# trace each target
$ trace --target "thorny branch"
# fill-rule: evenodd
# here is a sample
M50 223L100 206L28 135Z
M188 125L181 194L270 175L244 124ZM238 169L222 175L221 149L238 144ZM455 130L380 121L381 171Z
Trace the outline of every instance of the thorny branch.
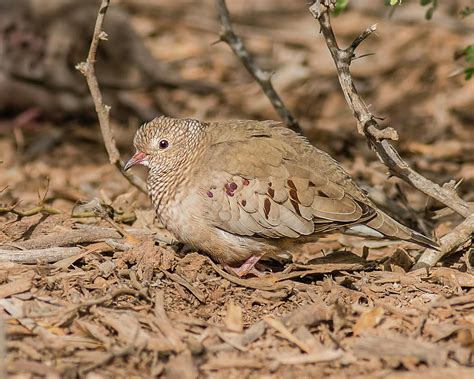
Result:
M355 48L376 29L376 24L366 30L359 36L354 41L348 48L344 49L339 48L331 25L328 9L325 5L322 10L320 1L316 1L310 8L311 12L321 25L321 30L337 68L339 80L347 102L358 122L358 131L366 136L371 144L375 149L379 157L389 168L394 174L412 185L429 196L446 205L464 217L468 217L473 211L466 202L453 196L452 192L430 181L412 169L400 156L388 140L397 140L398 136L395 130L391 128L382 129L359 95L354 84L349 67L354 56Z
M330 20L329 10L334 4L335 0L316 0L309 8L312 15L319 22L323 36L336 66L341 87L348 104L358 122L358 131L366 137L371 145L375 149L380 160L389 168L392 173L427 195L439 201L467 219L450 233L441 239L442 245L439 252L428 248L419 260L419 265L433 265L444 255L460 246L469 239L474 230L474 225L472 221L473 209L452 190L445 186L441 187L414 171L400 156L389 140L397 140L398 136L395 130L389 127L382 129L356 90L349 67L354 57L355 49L369 36L376 30L376 25L371 26L358 36L347 49L339 48Z
M117 167L120 172L130 183L143 192L147 194L146 186L144 182L138 177L122 170L123 163L120 159L120 155L118 151L110 124L109 115L110 107L104 103L97 79L95 75L95 70L94 66L96 61L96 56L99 40L107 40L107 35L102 29L103 22L111 0L102 0L97 17L90 47L86 61L79 63L76 67L86 78L94 103L98 117L101 131L110 162Z
M240 60L245 67L258 83L276 111L288 127L296 132L302 134L302 130L297 120L291 113L285 105L283 101L275 90L271 82L271 73L260 68L246 49L244 44L240 37L236 35L231 24L229 12L226 5L225 0L217 0L216 4L219 17L222 28L220 35L220 40L227 43L231 48L234 53Z

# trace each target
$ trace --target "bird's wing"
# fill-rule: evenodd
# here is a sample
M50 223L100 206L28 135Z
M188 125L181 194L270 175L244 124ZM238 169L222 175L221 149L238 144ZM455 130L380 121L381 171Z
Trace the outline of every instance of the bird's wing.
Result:
M210 205L207 209L207 216L216 227L235 234L246 236L262 236L274 238L302 236L370 219L374 214L374 209L351 196L342 185L327 175L321 174L317 168L319 151L294 134L288 134L287 138L274 131L281 128L270 129L268 124L247 121L225 125L220 124L219 138L213 140L209 153L209 182L204 185L205 196Z

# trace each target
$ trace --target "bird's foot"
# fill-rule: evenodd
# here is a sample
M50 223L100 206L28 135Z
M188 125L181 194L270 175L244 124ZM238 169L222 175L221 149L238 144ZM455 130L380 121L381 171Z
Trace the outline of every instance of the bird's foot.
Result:
M258 255L251 255L240 267L233 267L229 265L225 265L226 269L233 274L241 278L249 274L252 274L260 278L266 274L263 272L258 270L255 266L262 256Z

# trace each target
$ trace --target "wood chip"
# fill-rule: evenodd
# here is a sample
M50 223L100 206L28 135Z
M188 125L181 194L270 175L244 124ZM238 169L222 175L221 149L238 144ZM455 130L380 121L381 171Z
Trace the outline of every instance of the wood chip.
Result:
M8 283L0 285L0 298L6 298L16 294L22 293L29 290L32 286L32 280L34 276L33 271L29 271L26 275L24 275L20 278Z
M278 320L271 317L264 317L264 320L273 328L279 332L282 336L284 338L298 346L301 350L307 353L311 353L311 347L304 342L300 340L294 335L290 331L282 322Z

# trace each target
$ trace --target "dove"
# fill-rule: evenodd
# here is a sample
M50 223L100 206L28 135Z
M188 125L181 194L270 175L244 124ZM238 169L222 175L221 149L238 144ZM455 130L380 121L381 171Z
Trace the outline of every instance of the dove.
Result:
M135 153L125 165L124 170L138 164L148 167L147 188L160 222L183 243L208 255L239 277L249 274L263 274L254 266L261 260L274 259L282 262L291 257L291 251L300 244L314 240L323 234L336 231L370 237L409 241L425 247L437 248L436 242L401 224L379 209L336 160L326 153L310 144L307 139L275 121L231 120L227 121L205 122L193 119L178 119L160 116L141 126L134 137Z

